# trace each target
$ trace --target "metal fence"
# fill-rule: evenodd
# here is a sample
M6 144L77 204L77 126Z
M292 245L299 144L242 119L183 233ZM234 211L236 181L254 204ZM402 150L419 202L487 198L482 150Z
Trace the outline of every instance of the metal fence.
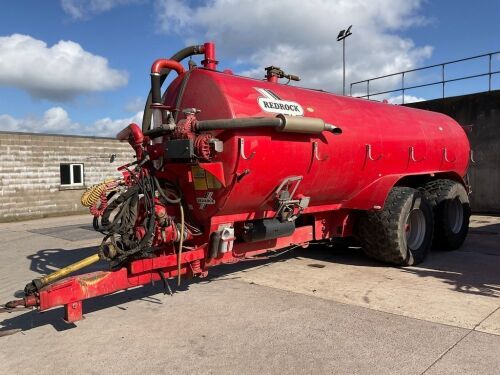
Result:
M404 104L405 91L430 86L441 85L442 89L442 98L445 98L445 84L447 83L487 76L488 76L488 91L491 91L491 86L492 76L500 73L500 70L492 71L492 58L496 55L500 55L500 51L498 51L447 62L409 70L377 77L352 83L350 85L350 96L352 96L353 86L362 84L366 84L366 95L357 96L355 97L369 99L374 96L397 92L402 92L402 103ZM488 56L488 71L484 73L465 76L457 78L447 79L445 77L445 67L449 65L467 61L480 59ZM408 86L405 85L405 75L409 73L431 69L441 67L441 80L423 84ZM370 91L370 83L374 81L395 76L401 76L401 86L400 88L372 93Z

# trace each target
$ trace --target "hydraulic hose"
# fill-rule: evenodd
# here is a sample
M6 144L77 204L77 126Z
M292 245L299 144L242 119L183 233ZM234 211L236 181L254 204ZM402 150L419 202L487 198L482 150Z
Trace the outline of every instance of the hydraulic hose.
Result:
M169 59L179 62L190 56L204 53L204 45L194 45L185 48L179 51ZM147 99L144 110L142 125L142 130L145 131L149 130L151 126L151 122L152 110L150 107L152 103L152 90L150 90ZM172 69L164 69L160 76L160 86L162 85Z
M81 198L81 202L82 206L86 207L90 207L100 199L102 193L107 190L107 181L104 181L104 182L90 186L82 195Z

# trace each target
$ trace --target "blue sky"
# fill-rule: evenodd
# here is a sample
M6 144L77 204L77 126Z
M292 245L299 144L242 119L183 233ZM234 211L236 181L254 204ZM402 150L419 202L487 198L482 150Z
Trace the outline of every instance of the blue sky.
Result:
M341 92L341 49L335 38L339 28L353 24L353 34L347 41L348 82L459 58L500 50L500 1L438 1L400 0L304 1L292 0L223 2L219 0L207 2L185 2L177 0L98 0L19 1L5 2L0 6L0 130L40 131L66 133L112 135L129 121L140 119L141 104L149 89L149 69L152 61L159 57L167 57L187 44L213 39L217 44L220 68L231 68L236 72L261 77L264 65L277 65L303 78L302 85ZM450 85L446 92L450 95L482 90L487 87L484 79ZM487 66L487 60L449 68L449 77L482 72ZM422 98L431 98L440 95L440 88L416 90L408 94ZM436 77L438 72L430 72L407 78L417 82ZM396 82L380 82L380 89L393 88ZM496 58L493 68L500 71L500 58ZM500 88L500 74L493 82L495 88ZM73 42L53 49L61 40ZM12 47L13 43L21 42L23 47ZM70 61L65 60L68 51L72 52Z

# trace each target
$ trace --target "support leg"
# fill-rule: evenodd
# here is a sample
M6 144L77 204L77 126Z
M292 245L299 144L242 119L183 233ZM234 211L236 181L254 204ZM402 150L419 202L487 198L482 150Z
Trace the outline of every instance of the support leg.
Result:
M64 305L65 311L64 320L68 323L72 323L83 319L82 308L82 301L76 301L78 302L74 302Z

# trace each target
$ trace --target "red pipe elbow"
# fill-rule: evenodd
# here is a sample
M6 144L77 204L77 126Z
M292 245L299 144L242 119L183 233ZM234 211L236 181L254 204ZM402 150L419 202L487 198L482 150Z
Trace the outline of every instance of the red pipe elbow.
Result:
M151 70L151 74L160 74L161 70L164 69L171 69L177 72L178 76L179 75L185 72L185 70L183 66L178 62L173 60L165 59L157 59L152 65Z
M133 146L137 146L142 144L144 140L144 137L142 131L138 125L134 123L132 123L126 127L121 131L117 134L116 138L121 141L127 141Z

